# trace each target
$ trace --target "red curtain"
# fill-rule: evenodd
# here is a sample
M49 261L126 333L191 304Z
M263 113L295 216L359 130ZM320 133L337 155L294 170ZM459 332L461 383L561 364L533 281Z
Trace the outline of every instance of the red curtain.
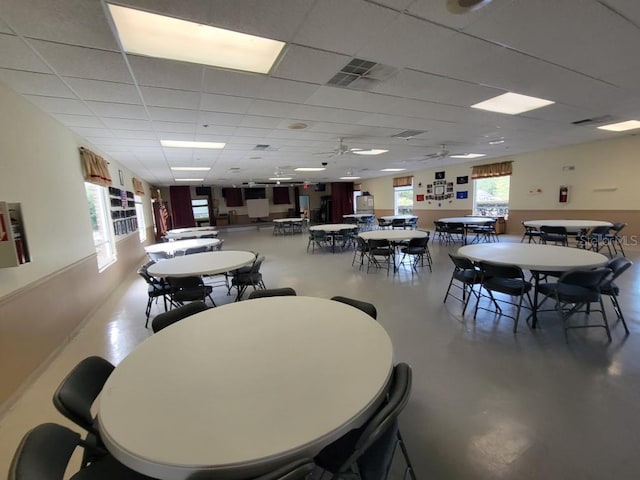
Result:
M273 205L286 204L290 204L289 187L273 187Z
M243 202L242 189L240 188L222 188L222 195L225 199L227 207L236 207L243 206Z
M331 184L332 210L332 222L337 223L341 223L344 214L353 214L353 182L335 182Z
M175 228L192 227L196 226L192 208L190 188L189 186L169 186L170 196L170 203L172 212L173 226Z

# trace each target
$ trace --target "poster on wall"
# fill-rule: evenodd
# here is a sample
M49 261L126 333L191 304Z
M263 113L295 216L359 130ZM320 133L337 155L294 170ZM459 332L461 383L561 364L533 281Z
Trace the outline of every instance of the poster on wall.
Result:
M445 178L445 171L437 171L439 172L435 172L435 179L437 180L441 180Z
M456 194L456 199L467 199L468 197L468 191L457 191Z
M456 183L460 185L461 184L467 184L468 182L468 176L460 176L456 177Z
M425 200L425 196L422 194L417 194L416 196L416 200L417 202L421 202Z

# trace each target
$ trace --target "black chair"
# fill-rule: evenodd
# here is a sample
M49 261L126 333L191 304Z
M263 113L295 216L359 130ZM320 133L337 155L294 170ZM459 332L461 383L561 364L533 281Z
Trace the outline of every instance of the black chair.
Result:
M167 252L161 251L159 252L147 252L148 257L154 262L169 258L169 254Z
M608 251L609 256L612 257L613 253L611 248L610 241L607 237L611 228L606 226L602 226L600 227L595 227L587 232L580 234L577 238L578 247L589 249L593 251L598 252L606 247Z
M248 272L235 274L231 280L231 286L236 287L237 291L236 301L239 301L247 289L249 287L253 287L254 290L259 289L265 289L266 287L263 281L260 271L261 266L266 257L261 256L255 260Z
M541 243L546 244L552 243L556 245L568 246L568 235L566 227L560 226L546 226L544 225L540 227L540 234Z
M156 333L174 323L195 314L209 309L210 307L201 301L194 301L160 314L155 317L152 322L152 331Z
M413 217L411 218L406 220L405 224L406 226L407 227L413 230L417 229L418 219L417 217Z
M188 276L186 277L167 277L166 280L171 288L171 299L174 305L178 306L182 305L186 302L201 301L205 302L207 297L211 301L212 305L217 306L211 296L213 289L212 285L206 285L201 276Z
M368 252L367 273L369 273L369 269L372 264L377 268L381 268L386 264L387 276L391 265L394 261L394 250L389 240L385 239L370 239L368 242Z
M330 245L331 244L331 240L327 232L322 230L309 230L309 239L307 247L307 253L310 245L312 248L312 253L316 252L315 251L315 247L317 246L321 249Z
M540 243L541 232L537 228L533 226L529 226L525 225L523 220L522 224L524 229L524 232L520 243L523 243L526 238L528 241L527 243Z
M497 310L490 310L480 306L480 297L476 305L474 316L475 319L480 308L514 319L514 324L513 333L516 333L521 309L523 305L523 298L527 297L531 310L533 305L529 293L532 288L532 283L526 280L523 272L521 268L515 265L506 265L489 262L479 262L479 268L481 273L480 292L481 296L483 288L488 294L488 296L492 301ZM516 307L516 315L506 315L499 305L498 301L512 305ZM505 294L519 299L517 303L493 295L494 292Z
M393 218L391 224L391 228L394 229L404 229L407 227L407 223L405 219L399 218Z
M368 262L369 247L368 242L364 239L356 235L355 243L356 241L356 246L354 250L354 255L352 261L352 267L359 256L359 269L361 269L364 263L366 257Z
M386 229L391 227L391 222L382 218L379 218L377 219L378 223L378 228L381 229Z
M500 242L495 228L497 220L495 219L491 219L484 223L478 224L473 225L470 229L471 233L475 234L471 242L469 243L492 242Z
M434 221L434 241L437 239L441 245L447 241L447 232L446 223L441 221Z
M80 435L66 427L53 423L45 423L37 426L25 434L16 450L8 474L8 480L62 480L66 478L73 480L150 480L150 478L126 467L110 455L106 455L79 470L69 477L64 476L72 456L78 446L85 447Z
M617 256L619 247L621 253L623 257L625 254L622 243L622 238L620 235L620 231L625 228L627 224L619 222L618 223L614 223L606 237L610 245L614 247L614 252Z
M340 302L354 307L359 309L370 316L374 319L377 319L377 311L376 307L372 304L364 301L353 299L348 297L340 296L333 296L331 300Z
M599 267L594 269L575 269L564 273L556 283L545 283L538 287L539 292L545 296L543 301L549 298L556 300L556 309L561 316L566 340L568 342L568 329L577 328L583 328L600 327L605 329L610 342L611 340L610 331L601 295L601 287L608 281L612 273L612 269L605 267ZM603 324L589 324L585 323L578 325L569 323L570 318L579 313L589 314L595 311L601 312L603 319ZM594 303L600 304L600 310L595 310L590 307Z
M269 297L282 296L295 296L297 295L296 291L292 288L288 287L283 287L281 288L263 289L251 291L247 299L252 299Z
M164 280L155 278L148 273L148 266L156 262L152 261L140 267L137 272L145 281L148 285L148 299L145 311L146 319L145 328L147 328L149 320L151 308L154 300L163 299L165 313L168 310L167 301L172 301L170 300L172 289Z
M620 290L618 286L614 281L616 279L624 272L633 265L632 261L622 256L612 258L605 266L612 270L612 275L600 287L600 291L601 295L609 296L618 320L621 321L625 330L626 334L630 334L626 322L618 300L618 296Z
M87 432L84 442L87 447L83 459L83 466L96 458L105 454L96 419L93 415L91 409L97 398L100 394L107 380L115 368L113 364L100 356L90 356L80 361L67 375L62 381L54 393L52 401L55 407L61 414Z
M456 222L444 223L445 235L445 240L446 244L456 243L458 242L462 244L466 243L466 229L463 223Z
M406 465L405 476L409 475L414 480L415 474L405 445L398 427L398 417L408 401L411 389L411 368L405 363L400 363L394 367L391 383L384 404L362 427L353 430L326 447L314 458L316 465L333 474L333 478L346 478L353 476L362 480L385 480L388 476L398 445L404 457Z
M414 238L410 239L407 245L401 248L401 252L403 255L400 261L401 265L407 255L412 256L413 260L411 265L414 270L416 270L418 265L424 267L424 260L426 256L428 269L432 272L432 260L428 246L428 243L430 238L427 231L427 236L420 238Z
M471 260L465 257L450 253L449 256L454 264L454 268L443 302L446 303L448 297L450 296L463 303L463 309L462 314L464 315L472 294L476 297L476 301L479 301L479 293L475 291L474 286L480 284L481 280L481 274L479 270ZM462 293L462 298L457 297L451 293L452 286L461 289ZM459 282L459 285L453 282Z
M184 255L189 255L199 253L203 253L209 251L209 247L207 246L196 246L198 247L193 247L189 248L184 251Z
M305 478L315 469L315 465L313 461L309 459L301 459L278 468L272 471L255 478L252 480L301 480Z

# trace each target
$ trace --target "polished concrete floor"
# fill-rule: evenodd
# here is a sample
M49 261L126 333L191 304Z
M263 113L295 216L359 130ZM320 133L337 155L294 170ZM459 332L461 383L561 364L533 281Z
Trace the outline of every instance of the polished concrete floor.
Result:
M611 344L602 329L572 330L566 343L558 320L553 312L540 315L540 328L532 332L523 321L516 335L512 333L513 320L482 311L475 322L468 313L463 319L459 301L442 301L453 267L447 255L456 248L431 244L434 259L433 274L425 268L416 273L404 267L395 275L379 271L365 272L351 266L352 253L306 252L307 235L272 237L270 229L224 232L224 250L255 250L267 257L262 269L267 287L293 286L300 295L326 297L345 295L374 303L378 309L378 319L393 340L395 359L412 365L414 380L411 399L401 416L401 428L419 479L567 479L640 479L640 302L638 298L640 279L637 265L621 276L621 301L631 333L626 337L621 324L613 324ZM89 355L102 355L116 364L152 332L143 327L147 285L134 273L95 314L25 392L18 402L0 419L0 470L6 472L15 447L24 432L40 422L51 421L68 424L54 409L50 398L58 383L77 361ZM215 291L215 301L220 304L232 301L221 288ZM628 248L627 256L637 262L640 250ZM503 235L501 241L520 241ZM610 319L615 317L607 302ZM162 310L154 306L153 315Z

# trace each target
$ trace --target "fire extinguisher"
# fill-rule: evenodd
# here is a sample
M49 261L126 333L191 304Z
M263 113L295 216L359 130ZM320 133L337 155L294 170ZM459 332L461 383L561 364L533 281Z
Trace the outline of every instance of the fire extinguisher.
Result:
M568 199L568 187L566 186L561 186L559 190L559 202L562 203L567 203Z

